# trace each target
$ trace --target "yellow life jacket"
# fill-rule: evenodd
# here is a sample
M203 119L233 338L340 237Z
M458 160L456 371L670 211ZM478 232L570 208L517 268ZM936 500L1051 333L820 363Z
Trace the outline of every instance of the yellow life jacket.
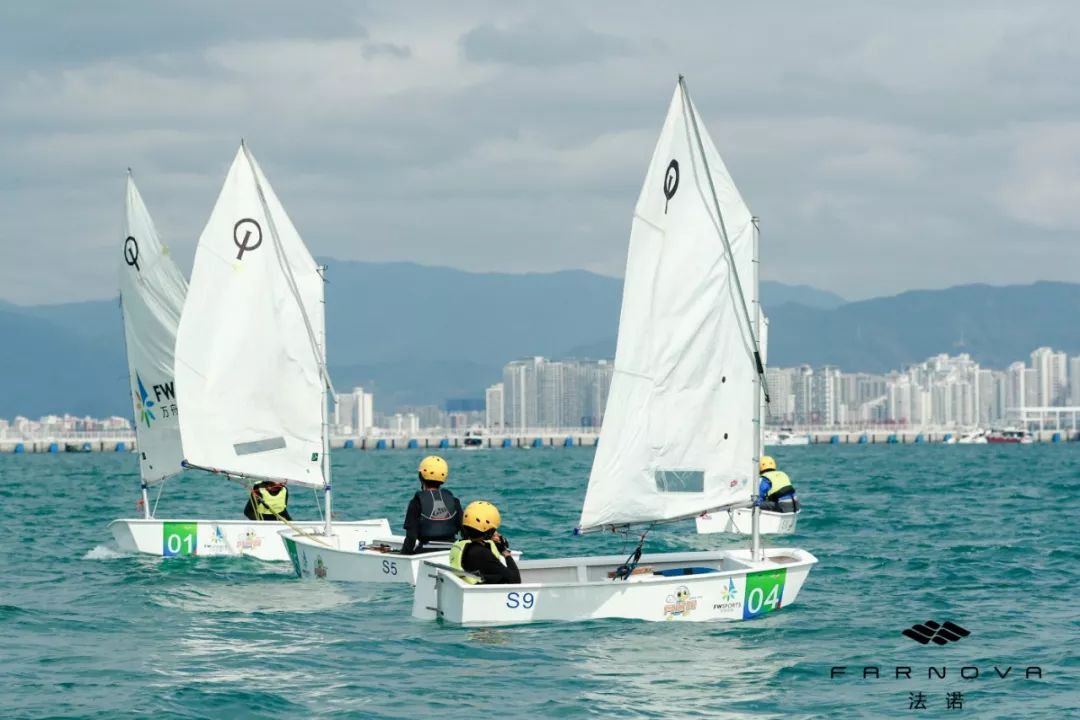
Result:
M456 569L465 570L462 565L463 554L466 546L472 541L468 539L456 541L452 546L449 553L449 565ZM501 563L506 564L494 541L488 539L487 544L493 554ZM473 577L466 575L462 575L461 578L466 582L470 584L477 584L483 582L478 578Z
M287 508L287 496L288 492L287 487L282 486L279 492L275 495L270 493L268 489L264 488L258 488L255 509L257 515L266 517L273 518L284 513Z
M766 499L773 500L781 496L793 493L794 489L789 477L785 472L777 470L770 470L760 475L770 481L770 489Z

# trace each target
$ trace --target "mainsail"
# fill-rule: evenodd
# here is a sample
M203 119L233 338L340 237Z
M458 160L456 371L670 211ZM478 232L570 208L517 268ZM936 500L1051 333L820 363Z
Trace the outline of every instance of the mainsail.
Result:
M180 323L176 348L176 384L183 407L180 422L185 458L190 464L246 477L280 479L307 486L323 487L325 390L324 341L324 282L315 262L249 150L242 144L226 177L225 183L198 243L188 297Z
M175 395L173 375L173 356L176 334L188 284L161 240L140 194L129 172L127 180L125 233L120 250L119 282L121 307L123 319L141 475L145 484L157 483L181 471L182 454L178 418L179 409Z
M754 228L752 218L680 81L676 90L635 209L631 230L613 378L597 450L580 519L580 529L675 519L750 500L755 450L754 419L758 388L752 333L734 273L748 291L753 281ZM731 263L723 239L725 234L735 264Z

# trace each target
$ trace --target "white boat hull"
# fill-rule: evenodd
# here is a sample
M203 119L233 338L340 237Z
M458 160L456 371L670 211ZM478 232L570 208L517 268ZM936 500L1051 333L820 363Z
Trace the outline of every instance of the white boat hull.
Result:
M724 511L704 514L695 519L698 534L723 533L750 535L752 531L752 508L740 508ZM795 531L800 513L782 513L762 510L759 521L759 530L761 534L787 534Z
M119 519L110 523L109 528L121 550L165 557L194 556L250 556L261 560L286 562L290 559L279 533L285 524L274 521L180 519ZM372 539L388 536L390 532L389 521L385 518L350 522L335 523L334 528L347 527ZM310 531L324 527L321 521L293 522L294 526Z
M789 548L767 549L765 561L752 562L749 549L643 555L638 567L656 571L706 567L710 571L687 575L665 576L650 572L632 575L628 580L611 580L607 574L626 560L623 556L609 556L521 561L522 585L469 585L452 571L428 563L422 566L414 597L413 617L469 626L510 625L536 622L575 621L617 618L651 621L729 621L751 619L793 604L816 558L804 550Z
M402 583L415 584L421 563L426 559L442 563L448 562L448 550L412 555L403 555L398 552L374 549L372 547L388 546L395 549L399 549L404 539L400 536L392 536L389 531L375 537L335 523L330 537L320 534L303 535L290 529L280 531L281 538L297 575L301 578L359 583Z

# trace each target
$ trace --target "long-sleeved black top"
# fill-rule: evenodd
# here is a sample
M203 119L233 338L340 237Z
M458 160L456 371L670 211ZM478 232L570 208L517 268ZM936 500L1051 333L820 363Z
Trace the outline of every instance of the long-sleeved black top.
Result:
M478 574L482 577L485 584L521 584L520 572L512 556L504 556L505 565L495 557L486 541L472 541L466 545L462 554L461 565L464 570Z

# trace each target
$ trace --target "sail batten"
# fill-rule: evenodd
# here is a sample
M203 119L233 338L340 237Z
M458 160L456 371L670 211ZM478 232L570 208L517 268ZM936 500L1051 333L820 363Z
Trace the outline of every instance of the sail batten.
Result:
M159 236L139 191L129 172L126 185L125 233L120 249L119 284L129 376L141 476L144 484L155 484L181 472L182 455L173 369L175 338L188 284Z
M633 214L612 385L580 521L580 528L668 521L747 502L751 496L756 379L755 342L738 281L752 283L753 219L682 86L676 90Z
M326 381L323 353L312 328L323 328L324 288L320 271L255 159L244 145L240 147L197 247L189 294L177 337L176 360L177 389L186 410L180 424L186 460L193 466L211 467L236 476L280 479L297 484L321 488L325 483L321 460L324 452L322 411Z

